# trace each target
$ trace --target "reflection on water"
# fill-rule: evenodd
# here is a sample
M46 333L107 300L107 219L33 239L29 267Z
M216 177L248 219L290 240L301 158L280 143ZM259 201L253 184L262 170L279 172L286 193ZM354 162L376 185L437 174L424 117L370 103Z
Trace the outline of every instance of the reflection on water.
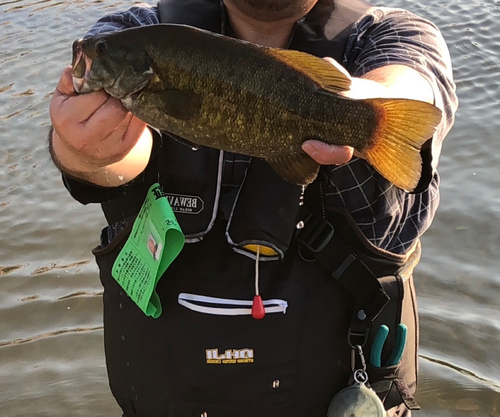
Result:
M107 0L85 1L56 1L0 0L0 168L2 183L0 190L0 227L3 232L0 252L0 416L119 416L119 411L107 387L102 344L101 288L90 253L103 223L98 207L82 207L67 195L48 156L45 139L49 124L47 106L62 68L70 62L72 41L80 36L104 12L129 7L130 2ZM444 33L450 47L461 104L456 125L446 142L441 160L442 202L436 221L423 240L424 252L416 277L421 317L421 374L418 400L424 410L414 414L421 417L500 416L500 275L498 264L500 257L500 155L500 143L497 139L500 89L498 48L500 36L496 28L500 15L500 3L459 0L414 3L407 0L389 0L384 4L410 9L436 22Z

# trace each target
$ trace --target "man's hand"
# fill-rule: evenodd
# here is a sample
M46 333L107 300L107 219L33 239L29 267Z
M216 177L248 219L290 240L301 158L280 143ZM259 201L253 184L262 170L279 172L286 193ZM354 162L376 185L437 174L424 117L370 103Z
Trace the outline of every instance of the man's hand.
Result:
M55 162L64 170L73 175L103 186L117 186L132 179L142 171L148 162L152 144L151 132L146 128L146 124L126 110L119 100L113 98L103 91L77 95L74 91L70 66L63 73L50 104L50 115L55 129L51 139Z
M324 142L313 140L308 140L303 143L302 146L303 151L309 155L313 159L320 164L325 165L338 165L346 163L352 158L354 149L348 146L340 146L330 145Z

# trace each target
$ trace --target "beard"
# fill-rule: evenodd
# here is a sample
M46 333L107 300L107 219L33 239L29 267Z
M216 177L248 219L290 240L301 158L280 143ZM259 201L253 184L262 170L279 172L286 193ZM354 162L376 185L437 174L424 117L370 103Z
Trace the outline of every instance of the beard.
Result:
M279 21L285 20L297 16L307 14L312 7L313 7L317 0L230 0L231 3L243 13L255 20L264 22Z

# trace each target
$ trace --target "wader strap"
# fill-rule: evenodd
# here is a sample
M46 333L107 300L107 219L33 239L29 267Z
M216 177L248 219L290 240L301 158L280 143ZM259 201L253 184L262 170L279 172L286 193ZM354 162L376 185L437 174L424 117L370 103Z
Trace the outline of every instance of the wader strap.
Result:
M366 342L368 331L372 321L377 317L389 300L388 296L375 276L361 260L336 236L333 225L325 219L315 213L310 213L303 222L303 227L296 232L296 238L301 245L310 251L322 267L326 269L333 278L339 282L342 286L355 301L355 307L351 323L349 342L353 345L359 345L363 346Z
M319 0L306 17L296 24L289 48L309 53L321 57L333 57L337 62L342 63L346 44L354 23L358 21L362 16L366 15L373 6L364 0Z

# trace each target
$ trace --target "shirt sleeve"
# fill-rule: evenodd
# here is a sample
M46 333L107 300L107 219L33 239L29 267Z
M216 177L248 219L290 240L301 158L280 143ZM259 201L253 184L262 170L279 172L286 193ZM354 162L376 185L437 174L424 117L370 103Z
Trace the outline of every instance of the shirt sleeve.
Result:
M86 37L92 36L104 32L108 32L133 27L151 25L160 23L159 20L158 11L156 6L152 6L144 3L132 7L124 12L116 12L108 14L99 19L89 31L87 32Z
M131 181L123 185L116 187L107 187L99 186L83 180L73 177L65 172L61 172L64 185L74 199L85 205L91 203L106 203L115 200L127 194L135 193L136 189L146 186L144 184L149 185L155 182L151 179L156 176L157 166L157 157L162 145L162 140L161 136L157 131L152 129L153 139L153 145L149 162L144 171Z
M431 22L408 11L400 9L378 8L369 15L359 21L349 38L343 63L352 75L359 77L374 69L393 64L405 65L418 71L431 84L434 94L434 103L443 113L443 117L433 138L424 145L422 152L424 164L421 180L415 192L421 192L427 188L436 171L443 140L451 128L454 122L454 115L458 105L453 79L451 61L448 49L444 39L438 28Z

